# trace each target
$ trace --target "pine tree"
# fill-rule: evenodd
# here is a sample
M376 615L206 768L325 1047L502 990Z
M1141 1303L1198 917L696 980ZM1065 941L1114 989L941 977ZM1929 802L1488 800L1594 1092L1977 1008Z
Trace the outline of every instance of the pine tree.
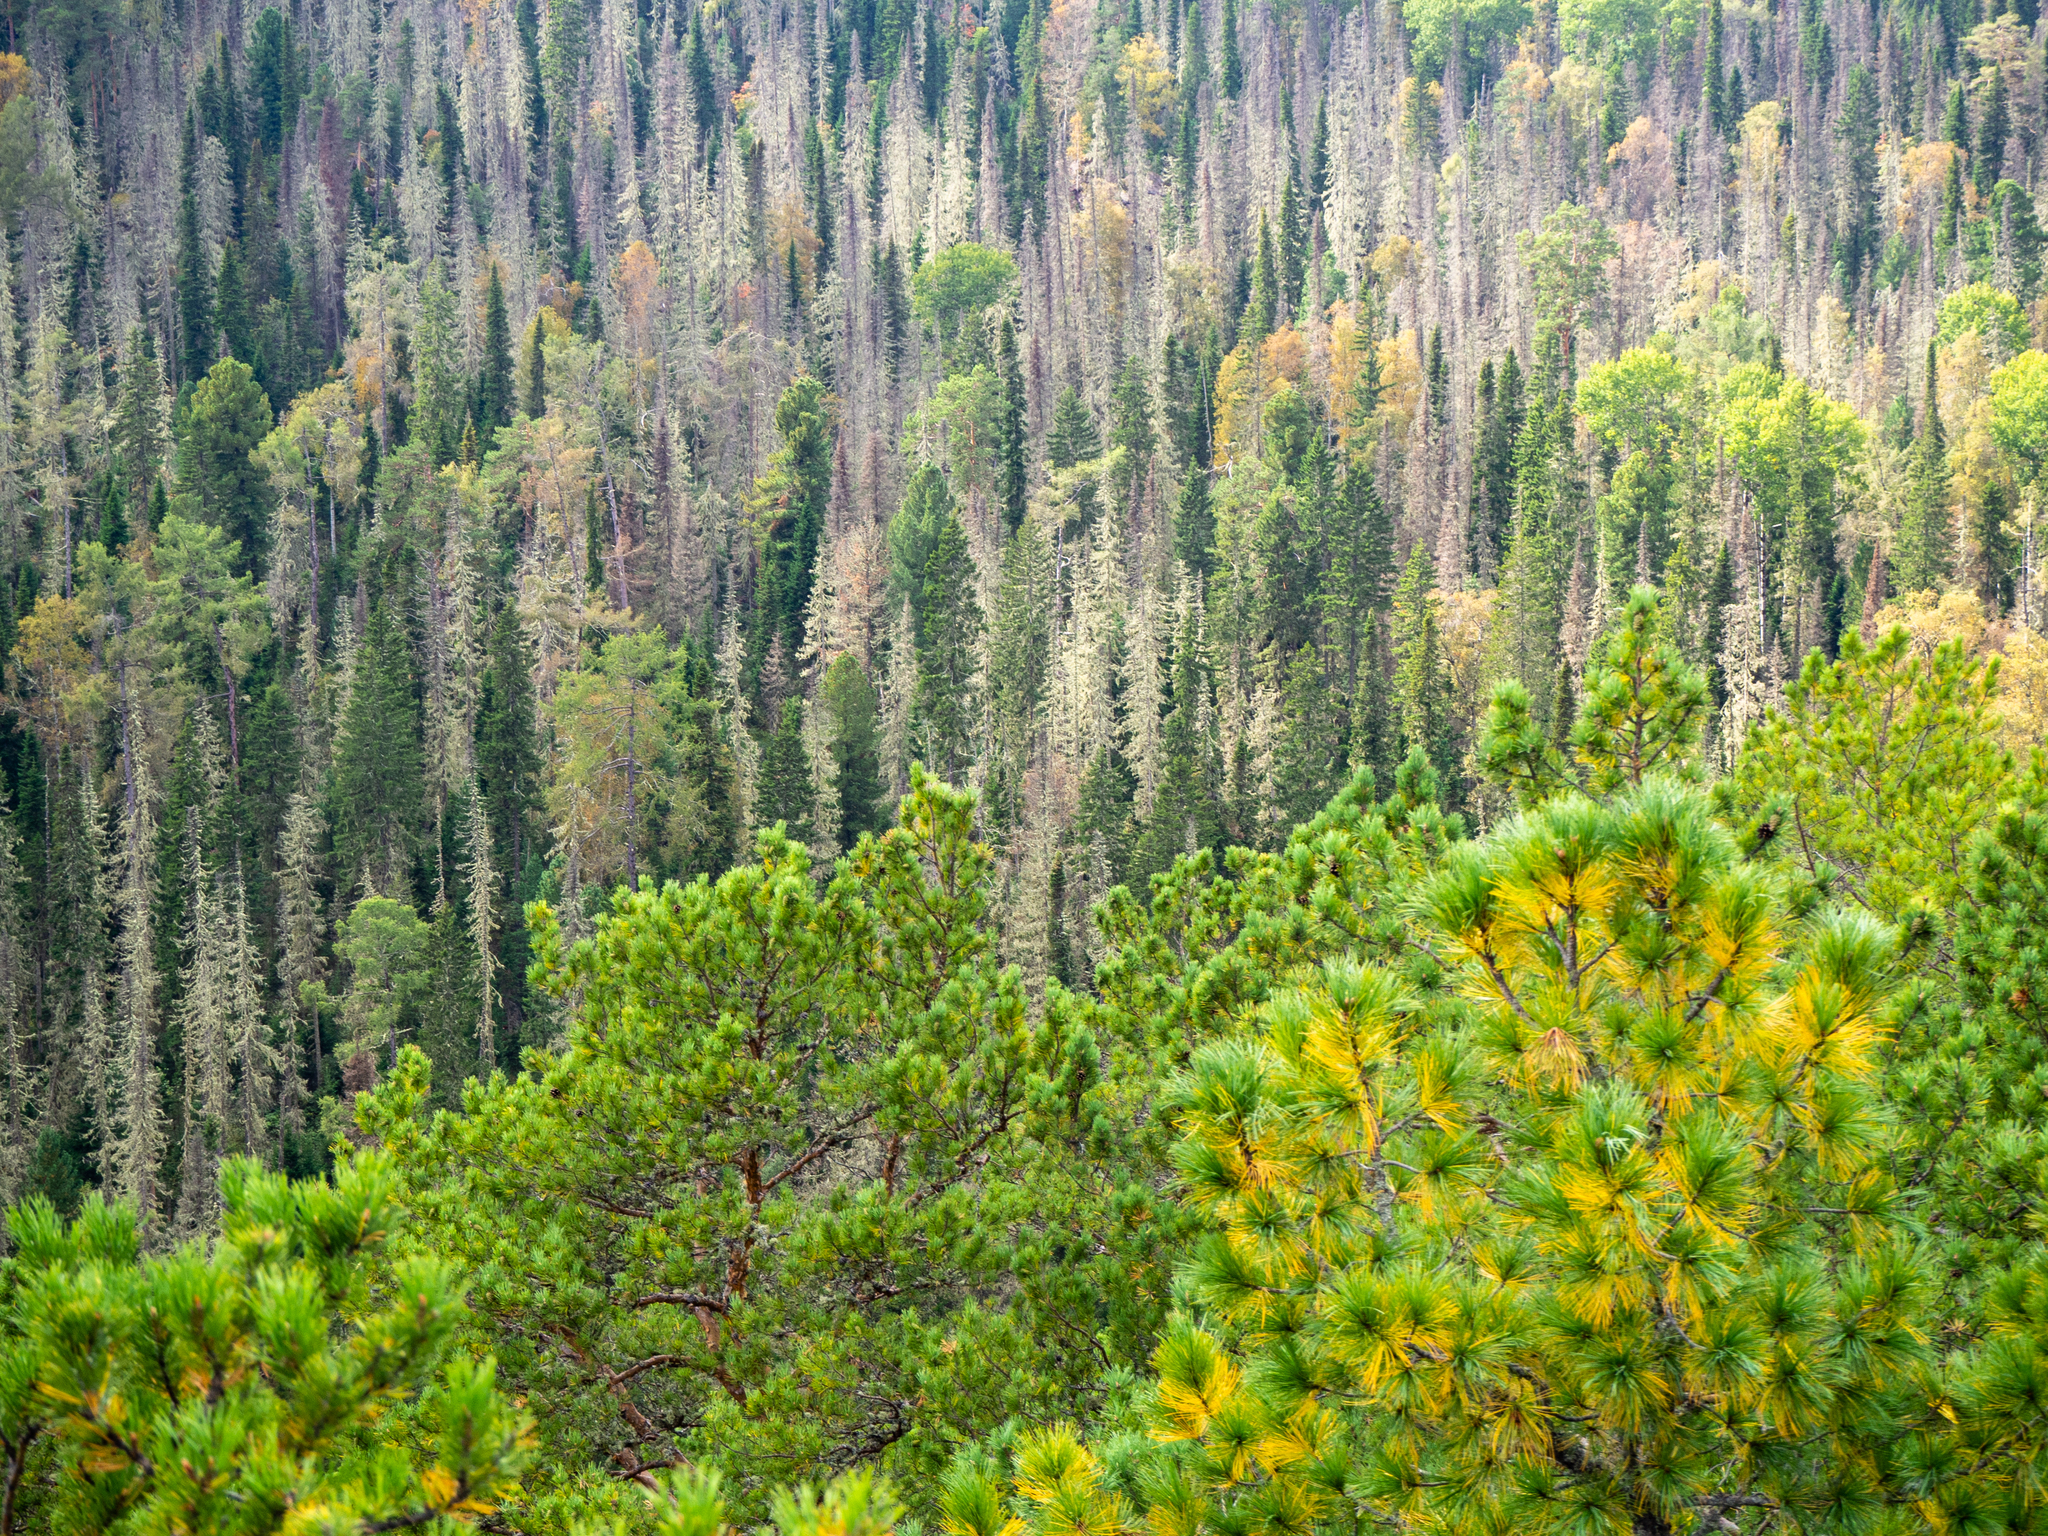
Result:
M1927 350L1924 420L1913 449L1910 479L1901 524L1890 555L1893 579L1900 592L1943 591L1953 576L1955 548L1946 437L1937 402L1936 343L1930 338Z

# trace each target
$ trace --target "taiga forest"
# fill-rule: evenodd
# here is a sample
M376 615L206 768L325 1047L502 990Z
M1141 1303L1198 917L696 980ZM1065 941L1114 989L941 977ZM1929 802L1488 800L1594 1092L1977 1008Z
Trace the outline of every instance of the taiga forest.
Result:
M2048 538L2048 24L2038 0L0 0L0 1536L374 1536L2048 1536Z

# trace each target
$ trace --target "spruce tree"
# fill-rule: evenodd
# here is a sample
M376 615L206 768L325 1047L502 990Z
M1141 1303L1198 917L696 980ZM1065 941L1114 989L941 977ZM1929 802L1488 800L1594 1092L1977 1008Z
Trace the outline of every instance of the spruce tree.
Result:
M337 884L354 890L367 874L371 892L407 900L412 896L413 862L425 822L423 753L411 648L405 626L388 598L374 604L356 662L354 680L336 741L331 798Z
M513 363L510 332L500 263L492 261L486 293L481 367L478 377L474 416L485 448L495 445L495 430L510 423L514 402Z
M1308 259L1308 216L1299 192L1290 132L1287 147L1288 174L1283 186L1279 215L1278 248L1278 294L1276 314L1291 320L1305 297L1304 282Z
M1219 84L1222 95L1234 101L1243 89L1244 75L1238 30L1238 10L1236 0L1224 0L1221 25Z
M816 118L806 118L802 143L803 162L802 186L813 230L818 240L816 256L817 270L821 275L830 270L834 261L835 213L824 145Z
M256 347L239 243L230 239L224 244L217 278L215 312L220 343L225 354L253 364L259 360Z
M1973 588L1989 615L1995 618L2008 613L2015 599L2019 553L2016 539L2005 523L2010 503L2008 492L2002 483L1994 478L1986 483L1971 519L1970 562Z
M1973 178L1980 197L1988 198L2001 175L2010 128L2010 123L2004 67L1993 63L1991 89L1979 122L1976 149L1972 161Z
M193 115L189 110L185 115L180 163L180 197L177 221L174 279L178 297L180 374L184 383L202 379L216 360L216 336L214 314L215 282L202 241L197 198L197 152Z
M1924 415L1921 431L1913 446L1910 479L1899 532L1890 555L1894 584L1900 592L1943 591L1953 575L1955 546L1946 437L1937 402L1936 344L1931 338L1927 347Z
M913 707L913 736L918 756L930 772L949 783L962 783L972 757L972 731L979 716L973 688L982 617L975 591L975 574L962 523L949 504L924 564L914 612L917 671Z
M1174 526L1174 558L1201 577L1206 577L1212 568L1215 531L1209 475L1203 466L1191 464L1187 469L1175 511Z
M809 842L816 808L814 787L804 743L804 702L795 696L783 700L779 725L764 747L755 808L756 822L763 827L781 823L791 841L801 844Z
M1329 151L1328 98L1327 92L1319 96L1309 152L1307 189L1310 209L1319 216L1327 216L1330 195L1334 186Z
M1273 239L1269 221L1262 209L1258 228L1250 292L1240 324L1240 342L1256 350L1274 329L1280 301L1279 283Z
M1014 322L1005 314L998 336L998 368L1001 391L998 425L996 494L1005 533L1014 534L1025 518L1029 492L1028 469L1029 439L1025 389Z
M885 787L881 775L879 723L879 702L872 684L855 657L849 653L834 659L819 687L818 706L826 711L839 805L839 828L843 848L851 849L865 833L879 834L886 829Z
M1846 300L1852 300L1865 275L1875 267L1882 243L1878 222L1877 142L1880 126L1877 92L1871 70L1860 64L1851 69L1834 133L1843 148L1836 175L1838 210L1835 257L1840 284Z
M536 313L528 338L526 353L526 368L527 382L524 403L525 414L536 421L546 414L546 384L545 335L541 315Z
M1314 645L1303 644L1289 661L1281 691L1279 733L1274 743L1271 794L1274 840L1283 840L1290 827L1313 819L1348 775L1344 761L1341 722L1327 682L1322 658Z
M178 458L178 488L183 515L217 527L237 546L234 568L240 574L258 569L276 496L268 475L254 455L274 424L271 404L248 365L234 358L223 358L208 370L190 396Z
M120 370L120 385L110 435L125 475L128 501L139 513L144 509L150 488L162 470L166 446L166 434L162 411L164 382L150 330L140 325L131 328L126 354Z

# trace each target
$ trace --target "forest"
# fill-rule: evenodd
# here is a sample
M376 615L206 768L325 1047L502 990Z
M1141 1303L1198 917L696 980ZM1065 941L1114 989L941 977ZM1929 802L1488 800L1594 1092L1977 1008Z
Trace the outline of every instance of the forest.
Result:
M550 1536L1577 1536L2048 1531L2048 576L2035 534L2048 486L2048 23L2028 0L0 0L0 1534L482 1531Z

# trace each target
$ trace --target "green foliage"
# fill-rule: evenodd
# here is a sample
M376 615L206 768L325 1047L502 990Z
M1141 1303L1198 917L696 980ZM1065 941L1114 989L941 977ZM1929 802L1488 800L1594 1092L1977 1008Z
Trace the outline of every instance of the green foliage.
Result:
M951 369L986 359L988 350L983 321L987 311L1007 298L1016 279L1016 264L1006 253L966 241L946 246L912 274L912 303L918 318L934 329Z
M1583 207L1568 203L1545 216L1539 234L1524 233L1517 239L1522 261L1530 270L1539 322L1556 335L1567 358L1571 355L1574 337L1581 326L1596 317L1608 294L1605 264L1619 249L1605 223Z
M1536 720L1527 690L1513 681L1498 686L1483 724L1477 757L1487 780L1512 791L1523 805L1534 805L1562 792L1579 791L1603 798L1640 787L1654 775L1688 775L1711 709L1706 676L1685 662L1663 630L1659 595L1651 588L1633 590L1597 667L1593 668L1569 735L1569 756L1552 743Z
M0 1437L10 1458L1 1525L54 1532L352 1533L470 1522L490 1512L530 1459L532 1422L498 1393L494 1363L449 1351L464 1314L458 1284L446 1261L416 1255L379 1272L373 1264L401 1217L390 1162L372 1153L347 1162L334 1183L292 1182L239 1158L224 1165L220 1241L141 1258L133 1213L92 1199L68 1226L41 1200L9 1214L12 1253L0 1278Z
M1951 345L1965 334L1976 333L1995 360L2024 351L2031 331L2020 303L2009 293L1979 281L1950 294L1942 303L1936 332L1942 345Z
M769 1487L854 1458L929 1479L957 1442L1009 1418L1076 1411L1106 1364L1134 1365L1151 1347L1161 1292L1152 1278L1171 1219L1146 1186L1148 1164L1130 1151L1132 1100L1103 1069L1108 1037L1084 1010L1061 1003L1034 1022L1016 972L997 968L985 919L991 852L973 839L973 801L917 772L897 830L863 841L821 893L799 846L764 832L754 858L716 880L619 893L589 938L570 944L545 905L534 908L540 975L571 1004L562 1048L530 1054L518 1079L468 1086L461 1114L426 1115L425 1059L412 1050L360 1114L405 1172L421 1215L413 1239L470 1267L475 1305L518 1388L540 1413L550 1463L564 1478L593 1455L632 1471L689 1462L723 1468L744 1510L768 1508Z
M1620 1529L1649 1516L1670 1527L1729 1508L1802 1508L1838 1495L1845 1466L1867 1499L1923 1494L1904 1436L1940 1433L1918 1252L1885 1224L1898 1199L1877 1150L1873 1073L1890 943L1864 916L1811 912L1745 864L1696 791L1653 783L1604 808L1566 797L1454 854L1417 892L1406 948L1445 967L1441 985L1372 955L1332 956L1269 993L1238 1031L1197 1049L1175 1089L1181 1186L1212 1233L1181 1273L1186 1312L1161 1342L1148 1427L1162 1445L1133 1485L1162 1529L1224 1532L1277 1507L1306 1528L1355 1509L1369 1518L1422 1517L1455 1529ZM1054 1500L1035 1529L1061 1529ZM1026 1457L1018 1491L1036 1501Z
M1751 730L1735 772L1719 789L1728 812L1756 839L1771 842L1799 867L1887 921L1907 920L1917 908L1946 911L1961 893L1971 836L1997 808L2011 769L2006 755L1995 747L1992 710L1999 663L1972 656L1959 642L1948 642L1927 653L1916 650L1904 629L1894 629L1867 649L1853 632L1844 636L1838 662L1812 652L1779 708Z
M2014 358L1991 375L1991 414L1989 428L1993 440L2024 478L2037 479L2048 462L2048 355L2032 349Z
M253 455L273 426L271 404L246 364L231 357L218 360L195 388L179 424L178 489L183 514L217 527L239 550L237 570L254 570L263 552L272 500L267 474Z

